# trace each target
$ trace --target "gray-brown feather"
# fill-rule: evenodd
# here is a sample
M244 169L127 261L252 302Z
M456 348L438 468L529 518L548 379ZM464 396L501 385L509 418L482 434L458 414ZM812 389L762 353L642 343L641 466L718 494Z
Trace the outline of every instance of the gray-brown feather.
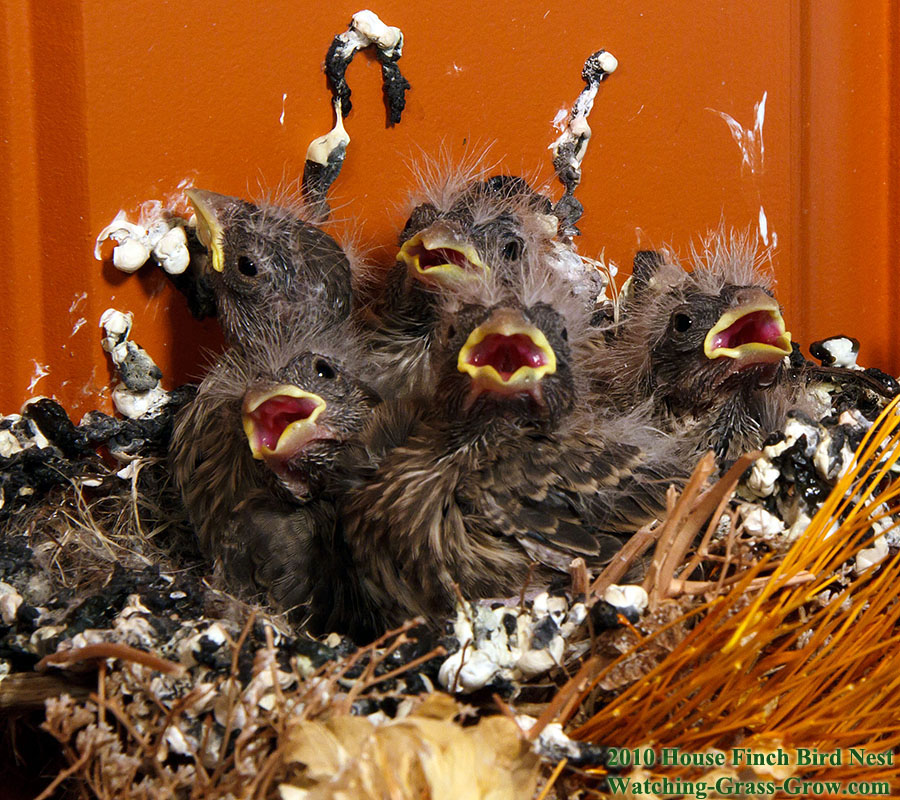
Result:
M264 598L319 631L336 628L364 639L374 631L373 615L359 586L347 547L337 526L334 491L342 470L351 468L355 437L368 422L378 397L355 377L361 364L352 326L313 331L310 337L283 338L277 330L270 340L256 340L222 354L203 382L195 399L178 415L171 450L172 470L204 552L221 562L228 585L247 596ZM287 464L289 471L303 470L303 480L298 482L254 459L243 429L241 407L247 391L285 383L319 394L328 404L318 420L325 420L336 440L312 444ZM327 359L328 369L321 373L322 359Z
M447 425L434 420L422 420L405 443L391 451L381 463L374 478L348 494L344 511L347 536L361 566L369 571L369 589L385 609L391 624L415 613L434 618L451 611L455 598L453 583L469 598L507 596L518 593L534 559L543 563L534 576L536 585L544 585L579 555L595 567L607 562L619 549L625 538L661 512L669 480L677 480L680 470L676 442L640 428L640 419L612 424L606 437L589 418L579 417L557 431L532 430L499 421L485 435L463 447L448 449ZM618 443L623 436L647 444Z
M456 171L440 176L432 185L420 187L425 199L414 208L400 237L401 244L435 224L451 227L459 241L471 245L491 271L493 283L497 278L514 282L519 276L523 259L553 264L560 243L556 238L556 219L552 217L550 201L521 178L505 175L489 177L481 173L462 184ZM399 262L388 272L381 295L372 308L373 322L370 342L378 362L408 394L423 391L432 379L432 349L437 332L439 293L455 292L456 287L430 287L410 276L405 265Z
M404 424L399 413L381 430L370 467L347 493L342 511L347 539L370 592L391 625L415 613L438 619L453 609L456 585L466 598L506 596L520 592L534 560L540 561L533 580L544 585L580 556L596 568L610 559L628 536L663 510L668 483L684 474L682 443L650 427L646 406L615 418L600 414L590 393L591 369L586 359L587 311L570 287L538 259L526 259L514 281L494 276L436 297L440 318L434 351L435 377L429 392ZM542 377L540 399L527 395L482 395L472 400L470 377L457 369L457 356L472 331L499 310L521 315L522 324L536 326L546 337L556 356L556 369Z
M222 229L223 269L218 273L207 267L205 277L215 296L218 317L228 344L241 345L277 328L295 330L299 319L320 326L343 323L351 314L353 274L347 255L334 238L306 219L301 209L283 207L262 202L256 204L237 198L223 198L224 205L218 210L217 221Z
M696 451L713 448L724 462L748 450L760 446L769 433L784 424L789 409L810 406L803 376L783 365L765 365L730 374L730 359L708 359L702 348L706 333L747 287L771 294L772 276L761 267L766 258L757 258L750 236L716 231L693 251L693 269L689 272L668 253L658 254L658 258L638 257L629 292L623 300L619 325L595 333L596 393L616 408L626 411L648 401L653 403L655 424L692 440ZM678 341L671 324L676 313L687 312L693 319L695 328Z

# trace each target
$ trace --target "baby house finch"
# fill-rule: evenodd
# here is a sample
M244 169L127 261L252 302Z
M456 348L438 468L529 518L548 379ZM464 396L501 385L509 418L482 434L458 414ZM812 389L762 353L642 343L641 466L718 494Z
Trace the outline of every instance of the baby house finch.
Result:
M600 416L589 393L589 376L586 371L587 310L565 281L538 258L522 256L516 277L498 278L496 269L436 298L437 323L434 350L435 383L426 402L366 476L344 499L345 533L370 592L390 624L419 612L433 618L450 612L455 601L454 583L467 598L508 596L521 591L532 562L537 562L536 584L545 584L579 555L593 565L605 563L617 552L623 539L661 511L668 479L678 474L675 442L646 427L640 411L617 419Z
M181 412L176 424L171 454L175 478L204 551L221 562L228 583L246 594L262 595L284 609L310 617L313 630L341 629L364 638L367 624L349 554L339 530L335 506L335 488L349 456L379 399L358 376L359 368L351 334L346 328L333 328L290 340L257 340L223 354L205 378L195 400Z
M599 348L597 387L622 411L651 400L658 423L668 428L690 429L697 449L713 448L723 461L761 444L767 434L784 422L785 413L799 402L800 381L791 374L784 360L792 353L790 333L786 329L779 304L772 295L770 278L758 268L749 238L719 233L709 239L690 273L666 254L649 251L639 252L618 325L605 332L605 344Z
M450 292L488 276L495 280L516 280L523 258L540 259L547 269L570 271L573 263L582 264L568 245L557 238L558 222L548 198L534 190L523 178L505 175L470 181L451 173L424 190L428 198L414 209L400 237L401 246L395 267L389 272L380 301L376 304L373 345L383 366L413 392L427 384L430 374L430 355L439 320L435 295Z
M264 204L257 205L241 199L191 188L186 193L196 212L198 237L208 249L209 256L202 273L215 298L219 320L228 344L242 343L274 328L291 331L300 319L306 328L340 323L349 316L352 304L351 269L347 256L334 239L290 209Z

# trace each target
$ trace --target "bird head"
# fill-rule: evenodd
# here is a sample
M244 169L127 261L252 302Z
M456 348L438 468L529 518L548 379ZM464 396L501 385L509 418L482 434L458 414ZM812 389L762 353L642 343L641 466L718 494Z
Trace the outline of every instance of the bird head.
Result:
M526 307L510 303L491 305L466 304L444 322L441 371L437 397L445 406L452 420L472 430L501 416L522 423L553 424L573 406L575 393L565 318L545 302Z
M351 282L349 261L341 248L328 234L302 219L301 213L275 206L254 204L241 199L198 189L189 189L186 194L195 212L198 238L208 249L209 257L202 271L203 277L212 288L226 338L230 341L240 340L252 325L280 324L298 314L339 321L348 317L351 303Z
M516 176L498 175L485 180L473 181L454 191L445 192L438 203L422 203L414 209L401 235L398 261L405 264L411 278L430 287L449 288L519 264L528 251L548 247L556 234L558 221L552 215L549 199L535 192L527 182Z
M715 404L729 392L766 388L777 380L785 357L791 354L791 337L764 275L752 268L753 258L741 249L744 240L733 239L708 254L690 273L668 259L638 254L629 299L623 313L622 328L635 348L641 338L647 355L645 365L652 388L673 411L698 411Z
M376 394L335 358L312 352L305 352L291 358L283 367L258 374L251 380L242 400L242 416L244 432L253 457L263 462L295 496L302 497L317 489L347 450L356 444L358 436L370 419L372 410L379 400Z

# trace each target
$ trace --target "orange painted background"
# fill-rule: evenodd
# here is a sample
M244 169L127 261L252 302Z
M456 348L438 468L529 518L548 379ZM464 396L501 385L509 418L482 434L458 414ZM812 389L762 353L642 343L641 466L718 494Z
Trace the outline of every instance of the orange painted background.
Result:
M779 294L795 338L802 343L840 332L862 340L861 362L899 373L900 361L895 306L900 235L900 49L900 2L709 0L565 4L516 0L482 7L460 2L380 0L372 9L407 36L400 66L412 85L403 122L386 129L378 63L361 53L347 72L355 107L346 122L352 140L343 172L330 197L376 260L389 263L406 214L413 159L446 148L457 155L492 142L491 158L510 171L553 178L547 146L557 135L550 122L580 92L584 57L604 46L619 59L619 69L602 87L590 119L593 134L578 195L586 207L579 249L587 255L604 254L627 270L635 248L669 243L683 253L692 239L718 223L756 228L761 205L778 243L775 260ZM0 411L13 412L30 393L54 394L77 418L96 404L110 377L97 323L107 306L135 312L134 337L158 361L170 385L201 375L205 348L220 346L215 321L195 322L159 270L149 265L131 277L117 271L92 259L94 238L121 208L134 216L143 200L171 198L184 180L223 193L254 196L300 177L308 142L332 127L330 96L320 67L331 38L345 28L358 3L119 0L4 0L0 86L0 260L2 384ZM747 128L765 91L764 169L742 170L741 153L717 111L726 112Z

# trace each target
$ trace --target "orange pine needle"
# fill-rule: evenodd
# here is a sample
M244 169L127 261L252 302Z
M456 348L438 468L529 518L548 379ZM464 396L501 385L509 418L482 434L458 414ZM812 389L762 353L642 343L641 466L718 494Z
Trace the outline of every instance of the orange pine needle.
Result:
M895 668L900 656L900 601L894 588L900 580L900 554L862 572L840 591L825 595L841 566L871 545L872 522L891 517L900 497L900 481L892 470L900 458L900 397L886 408L862 441L850 466L803 533L778 562L770 557L741 569L733 585L723 584L725 594L650 635L599 673L580 695L584 699L610 671L687 617L698 617L696 624L664 659L574 731L574 737L617 746L676 746L693 751L755 741L828 750L855 747L883 750L900 747L900 675ZM844 767L815 770L816 779L899 781L900 767Z

